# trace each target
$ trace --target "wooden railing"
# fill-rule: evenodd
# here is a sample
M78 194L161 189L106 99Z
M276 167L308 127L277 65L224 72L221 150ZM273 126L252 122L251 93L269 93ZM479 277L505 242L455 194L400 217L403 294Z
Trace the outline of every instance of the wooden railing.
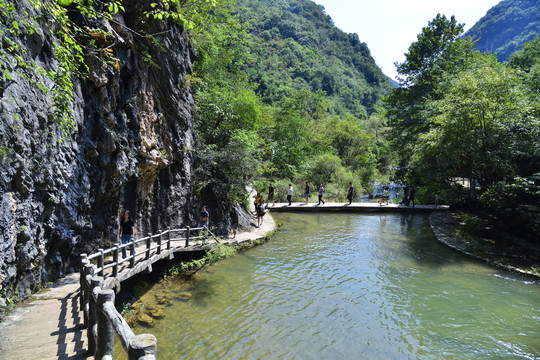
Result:
M120 282L144 271L152 271L152 263L165 258L173 258L174 252L188 248L204 245L208 234L217 242L220 241L205 227L192 229L188 228L162 231L157 234L152 235L104 250L100 249L95 253L89 255L81 253L80 274L80 305L87 331L88 343L88 355L94 355L94 359L113 359L115 332L130 360L151 360L156 359L157 347L157 340L154 335L149 334L135 335L127 323L116 309L114 288L119 290ZM120 255L124 247L130 254L121 260ZM106 260L112 256L112 260L106 264Z

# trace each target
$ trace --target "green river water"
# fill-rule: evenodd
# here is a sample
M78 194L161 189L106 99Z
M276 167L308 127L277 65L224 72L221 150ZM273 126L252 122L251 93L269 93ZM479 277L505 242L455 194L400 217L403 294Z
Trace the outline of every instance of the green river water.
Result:
M538 281L491 267L460 254L440 244L432 233L427 216L391 214L306 214L283 213L272 215L283 224L276 235L268 242L198 273L191 282L167 281L157 285L140 299L148 309L158 308L156 299L165 294L173 303L163 309L164 315L153 328L134 328L135 333L152 333L158 338L158 359L512 359L540 359L540 285Z

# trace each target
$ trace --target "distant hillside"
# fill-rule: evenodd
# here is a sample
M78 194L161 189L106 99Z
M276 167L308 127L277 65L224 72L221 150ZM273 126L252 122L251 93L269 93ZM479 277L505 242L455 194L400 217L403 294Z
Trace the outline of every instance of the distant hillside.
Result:
M530 41L540 35L540 1L536 0L504 0L489 10L486 15L479 20L464 36L471 36L473 40L480 39L477 44L477 49L483 52L497 53L498 60L502 62L507 61L512 53L520 49L522 44Z
M238 15L255 42L253 49L253 58L247 70L250 80L260 85L257 90L267 104L277 101L287 95L289 89L309 89L313 91L322 90L332 102L330 110L340 114L349 113L358 118L365 118L375 110L382 95L387 93L392 87L388 79L376 64L367 45L359 40L358 35L345 33L336 27L329 16L324 13L324 8L308 0L238 0Z

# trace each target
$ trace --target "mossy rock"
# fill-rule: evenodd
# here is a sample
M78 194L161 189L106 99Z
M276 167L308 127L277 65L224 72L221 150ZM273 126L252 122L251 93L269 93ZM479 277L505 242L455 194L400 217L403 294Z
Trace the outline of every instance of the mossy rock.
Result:
M163 305L168 305L172 304L172 301L168 298L168 294L156 294L155 297L157 301L158 304Z
M161 318L165 317L165 313L164 313L163 309L159 308L155 308L157 309L154 309L149 312L151 317L155 318L153 319Z
M137 316L137 322L142 325L148 327L152 327L155 325L156 321L155 319L150 316L146 314L140 314L138 315Z

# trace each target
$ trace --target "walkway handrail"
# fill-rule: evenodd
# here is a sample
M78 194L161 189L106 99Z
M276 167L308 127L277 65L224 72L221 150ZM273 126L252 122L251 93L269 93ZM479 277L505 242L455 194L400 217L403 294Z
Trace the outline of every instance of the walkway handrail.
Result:
M219 243L219 241L205 225L204 227L179 229L160 231L156 234L107 249L98 249L96 253L90 254L81 254L80 271L80 307L83 312L84 324L87 328L88 344L88 354L97 359L107 358L113 359L115 332L128 356L128 360L155 360L157 352L157 340L154 335L149 334L135 335L130 327L115 307L115 294L111 287L118 286L119 266L128 261L127 274L124 280L144 270L151 270L151 263L167 257L171 257L176 250L190 246L190 241L205 238L208 233ZM130 249L131 254L120 260L119 253L123 248ZM135 262L137 255L144 255L143 263L136 266ZM112 253L113 261L105 266L105 256ZM145 244L144 250L137 252L135 247L139 244ZM111 277L107 277L107 270L112 268ZM172 246L171 242L179 242L177 246ZM198 232L196 236L191 236L194 230ZM174 232L178 237L170 237ZM96 260L96 264L92 264L92 260ZM183 232L186 237L180 237ZM152 246L155 240L156 245Z

